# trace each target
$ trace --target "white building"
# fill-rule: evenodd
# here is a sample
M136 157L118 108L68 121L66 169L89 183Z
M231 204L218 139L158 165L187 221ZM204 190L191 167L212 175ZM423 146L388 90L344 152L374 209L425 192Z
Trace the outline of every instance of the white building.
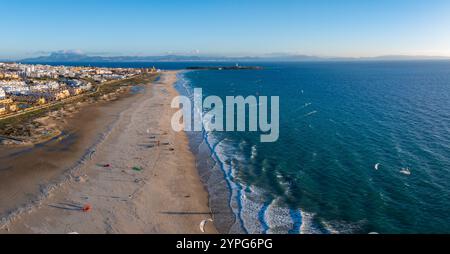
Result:
M30 86L30 90L35 91L41 91L52 90L56 90L60 88L60 84L58 82L54 81L49 81L51 82L35 82L31 85Z
M0 100L5 98L6 96L6 94L3 88L0 88Z
M8 94L24 94L28 92L29 91L29 87L28 86L25 82L21 81L0 81L0 86L4 92L5 92Z

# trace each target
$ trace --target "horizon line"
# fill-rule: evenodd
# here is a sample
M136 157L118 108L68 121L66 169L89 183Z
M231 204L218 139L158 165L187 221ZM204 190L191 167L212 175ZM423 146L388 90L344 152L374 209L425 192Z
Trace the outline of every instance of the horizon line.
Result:
M384 54L369 56L328 56L311 54L293 53L276 53L254 54L244 54L240 55L226 54L206 54L184 53L173 53L151 54L146 55L142 54L132 54L128 55L122 54L110 54L112 55L105 54L85 53L81 51L60 50L38 55L26 57L10 57L0 58L0 61L4 61L13 62L27 60L35 58L42 58L49 57L55 54L68 55L77 55L87 57L112 58L129 58L162 57L166 57L170 56L179 57L206 58L227 58L231 59L240 58L258 58L267 59L304 57L317 58L318 60L349 59L358 60L384 58L401 58L430 59L450 59L450 55L424 54Z

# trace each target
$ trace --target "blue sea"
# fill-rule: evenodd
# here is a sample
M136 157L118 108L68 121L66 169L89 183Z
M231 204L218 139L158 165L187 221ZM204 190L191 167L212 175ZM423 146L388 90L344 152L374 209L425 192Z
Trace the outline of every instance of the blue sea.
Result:
M199 171L210 195L210 203L218 230L224 233L401 233L450 233L450 61L399 61L395 62L319 62L297 63L245 63L262 66L264 70L220 71L186 71L181 73L176 87L182 94L192 96L193 88L203 88L203 96L280 96L280 139L274 143L261 143L259 132L205 132L189 133L192 149L197 156ZM173 69L202 64L197 63L155 63L158 68ZM129 67L143 67L143 62ZM203 65L222 65L217 63L206 63Z

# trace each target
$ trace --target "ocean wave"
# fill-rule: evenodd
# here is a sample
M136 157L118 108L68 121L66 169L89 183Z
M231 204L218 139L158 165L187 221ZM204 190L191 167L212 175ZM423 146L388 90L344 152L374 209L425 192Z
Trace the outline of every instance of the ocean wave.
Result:
M232 141L226 138L220 138L212 132L204 132L204 141L207 143L213 158L219 166L217 168L222 171L224 178L231 193L228 203L234 214L235 218L235 222L229 232L236 233L241 232L253 234L263 234L267 233L271 234L292 233L320 233L313 225L313 215L304 212L299 210L297 217L293 216L293 210L282 205L279 199L268 202L265 198L267 193L263 189L250 185L246 185L240 182L236 177L240 169L239 165L245 158L242 152L238 153L239 148L247 145L247 141L241 141L234 145ZM289 192L289 183L282 180L283 176L278 173L278 177L282 186Z
M294 222L291 216L290 209L279 205L279 199L275 199L269 206L266 213L265 219L269 225L269 229L267 233L277 234L290 232L291 233L295 233L291 230L294 228Z
M208 169L212 171L219 171L229 192L227 203L232 212L234 217L234 221L226 233L275 234L288 233L296 234L301 233L322 233L314 223L314 215L303 211L299 209L293 209L286 206L279 197L274 199L263 189L246 183L238 177L241 171L247 170L250 165L254 164L258 155L258 146L245 139L236 140L226 137L226 134L210 131L211 117L204 117L202 123L203 129L201 135L210 155L210 159L214 162L212 167ZM179 87L186 90L182 93L192 95L193 87L192 81L189 81L182 75ZM280 185L288 195L291 190L289 182L285 180L283 176L280 172L276 172L276 178ZM210 202L217 202L214 195L217 195L217 182L206 184L210 196ZM263 163L261 170L267 173L271 166L266 162L266 168ZM195 111L200 112L200 108L195 109ZM318 113L315 111L309 114L313 114ZM207 111L203 111L204 116Z
M257 148L256 145L253 145L251 151L251 159L254 160L255 160L258 154L257 152Z

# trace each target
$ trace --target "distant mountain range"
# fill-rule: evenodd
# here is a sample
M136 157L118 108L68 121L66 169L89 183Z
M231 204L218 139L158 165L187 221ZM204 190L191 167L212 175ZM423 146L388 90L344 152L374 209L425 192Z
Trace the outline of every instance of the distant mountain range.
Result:
M284 61L291 62L314 61L394 61L417 60L450 60L450 57L430 56L415 56L393 55L373 57L350 58L340 57L323 57L304 55L272 54L266 56L244 57L197 56L177 55L147 56L111 56L107 57L103 56L90 56L82 53L66 52L54 52L47 56L43 56L25 59L18 61L24 63L53 63L58 62L62 63L67 62L81 62L85 63L92 62L170 62L204 62L213 61L222 62L267 61Z

